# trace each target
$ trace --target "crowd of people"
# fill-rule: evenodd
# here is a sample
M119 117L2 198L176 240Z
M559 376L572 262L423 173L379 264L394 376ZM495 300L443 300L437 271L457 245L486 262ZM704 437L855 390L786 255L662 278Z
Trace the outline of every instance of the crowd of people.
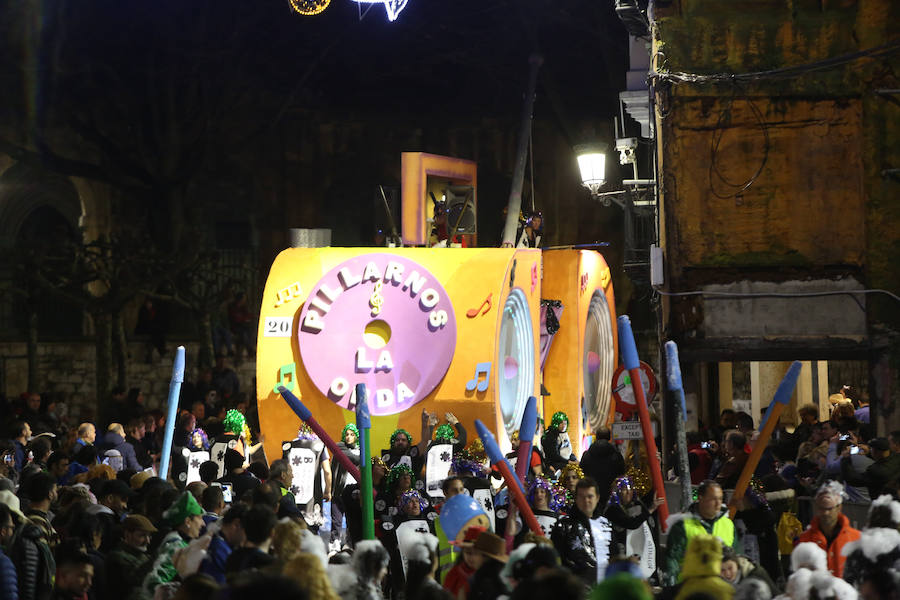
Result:
M187 388L175 425L171 472L158 476L164 416L144 409L140 390L117 391L95 420L73 423L37 394L27 394L8 408L12 419L0 466L0 598L15 600L205 599L261 595L312 600L348 600L643 599L656 598L900 600L900 502L896 501L900 461L900 431L885 438L870 438L859 407L836 401L831 420L818 423L818 410L800 407L801 423L791 433L780 428L767 447L744 498L728 497L757 440L750 415L725 410L718 425L687 437L695 502L661 524L656 517L663 495L651 485L648 456L642 441L617 442L603 429L579 458L569 437L569 417L560 411L539 424L521 486L535 520L518 510L498 469L490 465L480 439L470 439L464 425L450 412L441 418L423 411L419 439L400 428L372 461L375 540L366 540L360 485L305 423L278 457L265 457L252 403L241 400L239 385L221 365ZM359 465L359 432L350 424L333 433L340 452ZM864 528L856 530L841 508L858 497L871 504ZM507 459L516 467L519 441L515 431ZM477 517L459 525L460 505Z

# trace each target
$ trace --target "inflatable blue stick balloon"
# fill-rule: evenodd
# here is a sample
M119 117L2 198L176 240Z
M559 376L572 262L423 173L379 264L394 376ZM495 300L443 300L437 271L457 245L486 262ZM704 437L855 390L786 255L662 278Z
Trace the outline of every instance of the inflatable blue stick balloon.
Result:
M753 474L768 443L784 409L788 404L795 388L802 368L802 363L794 360L778 387L768 409L762 428L737 482L729 504L729 515L733 518L737 510L737 506L744 496Z
M802 366L801 361L794 361L786 373L770 403L762 420L759 427L759 431L762 432L775 409L777 403L785 405L789 404L791 396L796 385Z
M682 510L686 510L692 501L692 493L689 461L685 427L687 416L684 392L677 345L672 340L665 343L666 362L667 388L675 395L680 408L681 418L674 419L676 427L676 443L680 466L682 494Z
M371 448L370 435L371 421L367 398L367 389L365 384L356 384L356 391L357 402L356 409L356 423L359 434L360 460L360 470L361 474L360 487L362 506L363 528L363 540L375 540L374 523L373 484L372 475Z
M185 350L184 346L178 346L175 354L172 375L169 390L167 414L161 459L159 476L163 479L167 479L170 460L180 391L184 377L185 357Z
M532 452L533 440L536 428L537 420L536 397L530 396L527 401L520 426L519 433L519 447L517 452L516 475L520 482L524 482L527 474Z

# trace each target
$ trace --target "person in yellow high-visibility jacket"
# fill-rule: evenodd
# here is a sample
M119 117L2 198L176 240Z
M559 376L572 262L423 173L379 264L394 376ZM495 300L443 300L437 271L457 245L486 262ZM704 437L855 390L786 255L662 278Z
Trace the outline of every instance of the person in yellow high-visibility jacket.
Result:
M723 492L721 486L713 480L706 480L699 486L697 502L691 505L687 512L669 516L669 529L666 547L665 574L665 583L672 586L679 581L686 550L691 538L701 534L709 534L719 538L724 546L735 547L737 541L734 522L729 518L727 509L723 504Z

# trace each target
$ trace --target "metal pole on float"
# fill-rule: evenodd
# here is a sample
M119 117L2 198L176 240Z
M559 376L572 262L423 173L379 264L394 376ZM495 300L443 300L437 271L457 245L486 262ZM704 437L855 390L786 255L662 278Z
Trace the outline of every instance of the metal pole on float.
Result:
M667 527L666 523L669 513L659 459L646 399L640 377L640 364L629 317L624 315L617 318L620 351L625 367L629 372L636 405L638 410L645 443L647 448L648 460L656 496L663 499L663 503L658 509L658 519L664 532Z
M529 58L529 73L528 86L521 114L520 127L512 184L508 201L508 207L502 241L502 247L514 247L516 243L516 238L521 208L523 182L528 152L528 147L531 136L531 123L539 69L543 63L543 58L540 54L534 53ZM457 233L452 231L451 236Z
M687 417L684 392L677 345L672 340L665 343L667 383L668 389L673 392L680 407L679 416L675 418L676 434L676 443L680 467L682 490L682 510L687 510L692 501L692 493L689 461L685 429Z
M365 384L356 384L356 423L359 434L360 458L360 491L362 507L363 540L375 540L374 523L374 508L370 435L371 421L367 398L367 389Z
M347 472L358 481L361 481L361 475L359 470L339 448L332 438L316 420L312 415L308 408L293 394L288 389L283 386L279 386L278 389L280 393L289 406L301 420L307 423L310 427L328 448L334 458L338 460Z
M530 396L527 401L524 411L519 430L519 447L517 453L516 474L520 482L525 482L525 480L531 460L533 441L537 422L536 397Z
M729 504L729 516L733 518L737 510L737 504L744 496L753 474L777 424L784 409L788 404L795 388L802 368L802 363L794 360L778 387L764 417L760 434L745 465L737 482Z
M476 419L475 423L476 429L492 465L496 466L504 478L512 501L514 501L528 527L538 536L544 536L543 531L536 519L532 510L525 497L522 486L511 469L510 465L501 452L494 436L480 420Z
M181 386L184 378L185 358L185 346L178 346L175 354L172 375L169 390L167 416L166 420L159 475L163 480L167 479L173 441L174 431Z

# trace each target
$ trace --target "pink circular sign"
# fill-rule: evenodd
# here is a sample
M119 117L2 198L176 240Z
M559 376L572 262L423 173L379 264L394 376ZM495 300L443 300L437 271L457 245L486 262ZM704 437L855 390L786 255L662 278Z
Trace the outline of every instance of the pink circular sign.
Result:
M353 410L356 404L355 385L366 383L369 408L372 415L388 415L404 411L429 395L445 376L453 356L456 339L456 322L450 298L438 280L421 265L398 255L373 253L352 258L342 263L324 275L312 290L301 312L298 330L298 346L305 369L317 388L339 406Z

